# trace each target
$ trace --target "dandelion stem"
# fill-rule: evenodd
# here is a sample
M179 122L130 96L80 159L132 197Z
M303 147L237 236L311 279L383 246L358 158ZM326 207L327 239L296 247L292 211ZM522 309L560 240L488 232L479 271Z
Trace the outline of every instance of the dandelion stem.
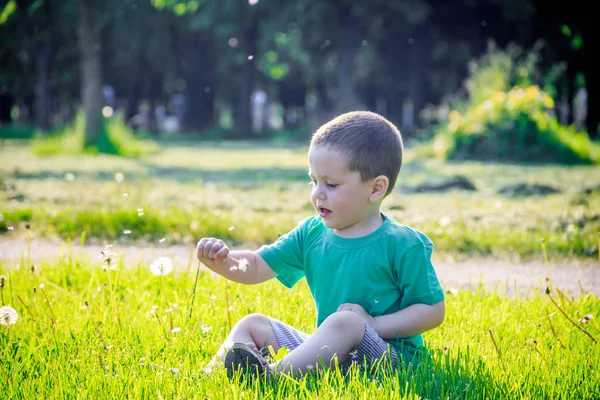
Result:
M189 318L191 319L193 311L193 306L196 294L197 285L199 277L200 267L201 264L199 260L194 285L193 290L191 298L190 305Z
M499 348L496 342L492 332L491 329L488 329L492 342L495 348L498 355L499 359L502 364L504 364Z
M53 325L55 325L56 321L55 317L54 312L50 303L49 299L46 294L44 290L41 287L40 290L43 294L46 302L49 308L50 312L50 316L52 324Z
M561 348L566 349L566 348L562 343L559 338L555 330L549 317L549 314L547 308L546 310L546 314L549 325L551 330L553 334L556 338Z
M597 340L587 331L583 328L576 324L560 307L555 301L549 293L546 294L551 301L565 317L568 320L577 328L587 335L594 343L597 343Z
M26 310L32 318L33 320L36 324L37 326L37 321L35 317L25 302L21 299L19 295L17 295L18 300L22 303Z
M546 267L547 267L547 279L550 284L551 284L552 281L550 275L550 270L549 263L547 255L545 243L543 239L542 238L541 246L543 253L544 258Z
M228 325L230 332L232 328L231 324L231 321L229 309L229 305L228 286L228 281L229 280L225 279L225 290L226 308L226 312Z

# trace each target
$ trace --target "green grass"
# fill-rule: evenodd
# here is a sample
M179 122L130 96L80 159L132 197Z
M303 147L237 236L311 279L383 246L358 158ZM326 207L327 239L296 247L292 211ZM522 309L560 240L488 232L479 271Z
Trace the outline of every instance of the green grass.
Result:
M203 236L218 236L237 244L258 245L275 240L278 235L291 229L301 219L313 214L307 182L306 148L270 143L255 144L224 142L172 146L164 143L161 154L133 159L104 155L70 155L35 157L23 145L7 142L1 151L0 178L0 235L25 235L25 225L29 224L35 234L43 237L78 238L84 233L90 241L124 241L124 230L132 230L126 239L149 243L165 236L169 243L193 242ZM597 258L600 227L600 192L584 194L583 189L600 185L600 166L519 165L467 162L454 163L419 157L409 150L395 191L383 204L383 210L399 221L422 231L433 239L438 253L454 257L489 256L526 260L540 257L540 240L545 239L551 257ZM425 193L409 193L406 188L424 181L453 175L465 175L476 185L477 192ZM507 198L497 193L501 186L523 182L551 185L561 190L559 194L521 198ZM114 180L117 173L123 173L123 182ZM138 208L143 209L144 215L138 216Z
M346 380L333 370L317 379L313 376L298 380L283 379L263 385L231 384L221 369L209 377L201 373L203 368L229 332L226 310L230 307L231 320L235 322L249 313L263 313L310 332L314 329L315 311L305 280L290 291L274 280L254 287L229 283L229 305L225 300L225 281L205 271L200 272L196 296L192 308L192 294L197 265L178 264L174 274L162 277L153 276L148 269L149 260L137 263L124 254L116 271L103 271L99 262L81 257L76 250L64 249L58 257L40 262L33 273L26 259L10 263L0 258L0 275L8 276L2 291L3 303L14 307L20 315L15 325L0 326L0 375L3 398L243 398L291 398L295 399L330 398L597 398L600 393L600 346L568 320L550 299L576 324L600 341L600 301L591 294L570 294L554 289L549 296L535 291L511 297L481 289L447 294L447 318L441 326L424 335L432 357L417 366L405 366L392 373L381 372L370 378L356 370ZM578 321L588 314L594 317L583 323Z

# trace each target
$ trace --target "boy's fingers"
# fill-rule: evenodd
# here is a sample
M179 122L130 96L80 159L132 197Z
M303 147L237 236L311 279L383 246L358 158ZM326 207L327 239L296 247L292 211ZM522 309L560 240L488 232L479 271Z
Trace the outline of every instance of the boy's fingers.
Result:
M215 254L222 248L224 244L221 240L213 242L213 243L209 250L208 255L209 258L215 258Z
M214 256L215 260L219 261L223 261L228 255L229 251L228 247L224 246L214 254Z

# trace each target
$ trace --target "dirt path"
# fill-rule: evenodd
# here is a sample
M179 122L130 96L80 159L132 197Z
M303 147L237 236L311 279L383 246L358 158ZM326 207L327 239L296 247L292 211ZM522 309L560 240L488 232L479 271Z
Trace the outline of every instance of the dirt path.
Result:
M545 280L547 276L547 269L544 263L531 262L518 264L496 259L487 259L483 258L453 263L439 261L435 263L437 274L446 290L466 288L477 288L481 284L488 288L494 288L500 292L512 295L516 286L521 294L527 293L534 288L545 289ZM600 297L600 265L594 260L585 261L575 260L576 261L550 262L550 275L554 284L574 295L582 294L582 289ZM176 266L188 266L192 247L182 246L170 246L163 249L133 245L119 245L114 251L123 252L128 260L148 262L159 256L167 256L173 258ZM27 254L27 241L17 238L1 238L0 243L0 259L5 265L20 262L22 256ZM67 251L66 244L34 239L31 245L31 256L34 261L50 260ZM91 261L95 261L103 248L99 245L85 245L82 250L77 246L73 246L73 251L85 257L89 256Z

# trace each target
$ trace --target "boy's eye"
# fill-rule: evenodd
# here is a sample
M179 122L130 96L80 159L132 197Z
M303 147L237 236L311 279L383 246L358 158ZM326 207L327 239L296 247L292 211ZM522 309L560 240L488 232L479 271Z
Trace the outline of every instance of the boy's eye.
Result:
M327 186L330 188L334 188L338 186L338 184L327 183Z

